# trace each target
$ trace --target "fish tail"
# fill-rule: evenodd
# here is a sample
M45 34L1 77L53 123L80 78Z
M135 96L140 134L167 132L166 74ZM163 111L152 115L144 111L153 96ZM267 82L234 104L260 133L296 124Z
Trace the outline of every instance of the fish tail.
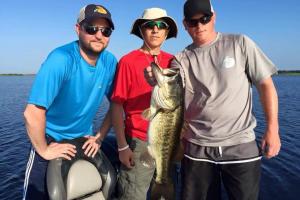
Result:
M175 199L175 195L174 186L172 182L167 183L159 184L155 182L153 183L151 190L151 194L150 199L153 200L158 200L162 199L169 200L173 200Z

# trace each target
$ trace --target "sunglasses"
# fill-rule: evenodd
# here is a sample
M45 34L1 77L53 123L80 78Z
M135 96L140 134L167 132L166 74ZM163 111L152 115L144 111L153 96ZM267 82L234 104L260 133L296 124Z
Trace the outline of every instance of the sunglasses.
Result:
M162 21L148 21L144 22L141 26L143 28L149 29L153 29L155 26L159 29L168 29L169 27L169 26L166 22Z
M109 37L112 33L112 29L107 27L101 27L90 25L83 25L83 29L86 30L84 31L90 35L94 35L99 31L101 32L104 37Z
M200 23L204 25L209 23L211 20L212 16L206 15L203 16L197 19L187 19L185 20L188 27L194 27L198 26L198 23Z

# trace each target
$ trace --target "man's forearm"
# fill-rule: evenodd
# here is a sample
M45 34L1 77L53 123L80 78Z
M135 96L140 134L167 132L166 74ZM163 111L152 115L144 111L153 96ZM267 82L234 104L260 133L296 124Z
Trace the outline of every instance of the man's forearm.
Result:
M25 123L27 132L33 146L38 153L42 156L45 151L46 151L47 145L47 144L45 136L45 122L46 124L45 110L34 105L27 105L27 106L24 112Z
M278 126L278 100L277 93L275 87L271 78L268 78L259 84L259 88L260 98L264 111L267 124L267 130L270 130L278 132L279 127Z
M119 149L120 148L124 147L128 144L127 143L124 130L124 125L123 112L123 108L121 104L113 103L112 104L112 122L114 129L116 133L117 141Z
M281 144L279 133L278 116L278 99L275 87L271 78L269 78L264 80L260 83L258 87L262 104L265 114L267 124L267 128L261 142L261 147L264 154L268 159L278 155L280 150Z
M112 114L111 114L112 112L111 105L107 113L106 114L106 115L101 126L97 132L96 135L96 137L102 141L105 138L109 131L112 125Z

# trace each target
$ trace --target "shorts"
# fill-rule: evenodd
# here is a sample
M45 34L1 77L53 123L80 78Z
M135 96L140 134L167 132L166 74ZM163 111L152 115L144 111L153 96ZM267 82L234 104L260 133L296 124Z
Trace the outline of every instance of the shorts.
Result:
M134 159L135 165L132 169L128 169L125 165L121 165L118 184L118 199L125 200L142 200L147 198L147 192L150 186L153 176L156 167L145 167L140 161L140 155L147 150L147 142L140 140L136 138L128 139L127 137L127 141L134 155Z
M43 158L37 153L33 147L31 149L29 158L26 169L24 182L23 199L24 200L33 200L37 199L42 200L48 200L49 198L47 190L46 180L46 176L48 163L49 161Z
M25 176L23 190L23 200L31 200L35 199L44 200L48 200L49 198L47 190L46 178L47 168L49 161L44 159L44 158L39 155L32 146L31 149L25 173ZM51 137L47 135L46 140L47 144L49 144L55 140Z
M254 200L258 199L259 189L260 176L261 172L261 160L257 160L249 162L242 163L224 164L218 164L209 162L193 160L185 156L182 163L182 184L183 188L182 199L185 200L217 200L221 199L221 181L222 181L226 191L229 199L244 200Z

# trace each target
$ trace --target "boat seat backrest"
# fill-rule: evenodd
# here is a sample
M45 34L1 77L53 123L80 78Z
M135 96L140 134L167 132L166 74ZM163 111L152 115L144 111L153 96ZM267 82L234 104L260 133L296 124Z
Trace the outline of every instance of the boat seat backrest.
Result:
M102 179L98 171L95 166L91 163L87 161L83 160L78 160L70 167L69 172L67 178L66 184L67 200L71 200L80 198L81 199L90 199L91 196L92 198L92 194L98 194L99 197L96 199L105 199L101 190L102 186Z
M78 199L82 200L105 199L110 199L113 192L114 192L117 180L117 176L116 171L109 160L101 150L98 151L94 157L87 157L84 153L82 146L86 139L79 138L65 142L76 145L77 154L70 160L59 158L51 160L48 165L47 172L47 187L50 200L72 200Z

